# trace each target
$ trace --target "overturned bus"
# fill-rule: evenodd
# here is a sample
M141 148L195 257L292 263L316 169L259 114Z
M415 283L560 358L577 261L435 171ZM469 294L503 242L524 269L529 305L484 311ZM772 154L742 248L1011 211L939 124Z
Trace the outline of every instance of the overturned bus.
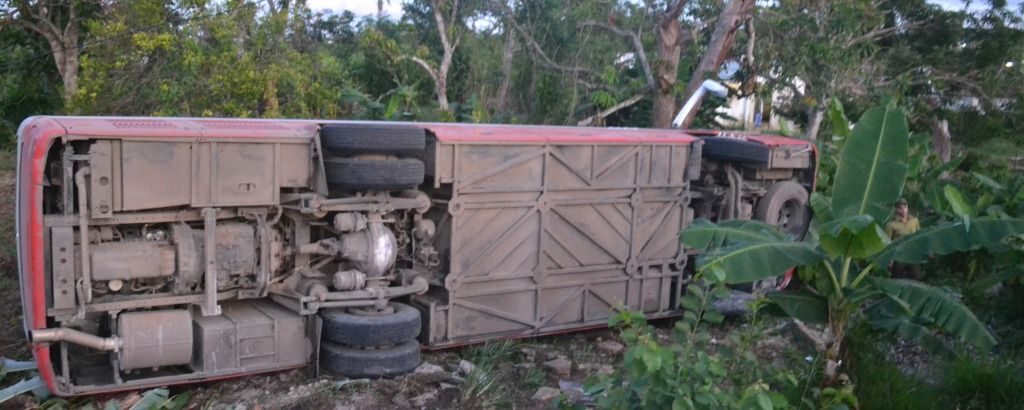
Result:
M25 328L42 378L53 393L68 396L196 382L319 364L322 368L350 377L390 376L418 366L420 350L602 327L616 310L630 309L654 318L681 314L677 301L687 282L689 253L677 236L693 219L761 219L797 236L806 231L808 193L812 189L816 162L814 147L805 141L761 134L700 131L416 123L175 118L32 117L20 126L17 189L18 247Z

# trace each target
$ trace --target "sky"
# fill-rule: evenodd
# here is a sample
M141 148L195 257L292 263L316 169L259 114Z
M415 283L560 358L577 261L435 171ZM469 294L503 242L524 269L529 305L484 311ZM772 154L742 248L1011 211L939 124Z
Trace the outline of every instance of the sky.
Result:
M346 10L352 11L356 16L375 15L377 12L377 0L308 0L307 5L314 11L330 10L334 12L340 12ZM401 17L402 11L402 0L384 0L384 13L391 17L396 18Z
M312 10L317 11L329 10L337 13L346 10L351 11L358 16L375 15L377 11L377 0L308 0L308 5ZM401 17L402 11L402 0L384 0L384 12L391 18L397 18ZM958 0L929 0L930 3L937 4L947 9L956 10L963 9L966 2ZM971 9L975 10L986 7L986 0L976 0L971 3ZM1023 0L1008 0L1008 4L1015 8L1019 6Z

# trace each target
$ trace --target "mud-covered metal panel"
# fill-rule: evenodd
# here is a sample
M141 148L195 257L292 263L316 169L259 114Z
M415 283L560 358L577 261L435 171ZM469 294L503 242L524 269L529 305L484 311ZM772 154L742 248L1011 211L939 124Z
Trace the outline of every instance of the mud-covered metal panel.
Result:
M225 142L192 143L192 162L191 167L193 176L191 206L195 207L214 206L253 206L274 204L278 193L278 172L279 153L277 144Z
M436 345L463 343L495 336L518 336L566 330L603 324L617 309L628 308L654 314L671 313L686 259L677 234L688 222L687 145L625 144L453 144L439 144L436 155L438 174L451 170L452 198L448 205L451 234L449 271L445 283L448 292L447 306L432 305L433 315L446 317L442 327L432 323L427 340Z
M223 315L205 317L200 315L193 315L193 325L196 341L192 357L192 367L198 371L213 372L234 369L256 369L274 365L291 365L304 363L310 354L310 345L305 336L304 318L268 300L241 302L229 302L222 305Z
M311 145L307 143L305 144L280 144L280 159L279 163L280 171L280 183L281 187L309 187L311 181L313 160L311 154Z
M792 146L784 146L776 147L772 150L771 161L771 168L779 168L802 169L810 167L812 150L809 146L805 147L790 145Z
M185 205L189 204L191 195L192 171L191 161L192 155L190 142L167 142L121 141L120 167L122 184L120 188L121 210L140 210Z
M216 147L216 162L214 166L214 170L216 177L213 181L215 198L215 204L220 205L265 205L274 203L277 187L275 183L276 153L276 146L271 144L245 143L219 143Z

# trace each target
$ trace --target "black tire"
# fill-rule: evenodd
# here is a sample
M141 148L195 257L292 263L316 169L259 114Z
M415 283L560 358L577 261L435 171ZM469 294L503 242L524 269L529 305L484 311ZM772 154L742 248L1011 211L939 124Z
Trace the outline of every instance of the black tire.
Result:
M323 322L323 340L355 347L383 347L401 344L413 340L419 335L421 328L420 310L405 304L393 302L389 304L394 310L394 314L370 315L361 315L348 312L343 308L324 309L320 311Z
M424 165L422 161L414 159L389 159L379 160L348 158L329 158L324 160L325 172L329 188L350 191L396 191L416 187L424 182Z
M320 363L323 368L333 373L350 378L374 378L395 376L411 372L420 364L420 344L416 341L410 341L393 347L381 349L363 349L353 348L329 342L321 343Z
M425 132L423 128L405 125L359 124L333 124L321 126L320 135L322 147L327 153L340 156L352 156L362 154L390 154L402 156L421 154L425 148Z
M724 161L737 162L742 164L759 168L767 168L769 164L771 152L770 148L766 145L755 142L732 138L722 137L710 137L702 139L703 145L702 154L705 158Z
M769 188L765 196L759 200L755 213L755 218L764 222L777 226L781 230L797 239L802 239L808 230L810 220L809 193L804 187L794 181L782 181L774 184Z

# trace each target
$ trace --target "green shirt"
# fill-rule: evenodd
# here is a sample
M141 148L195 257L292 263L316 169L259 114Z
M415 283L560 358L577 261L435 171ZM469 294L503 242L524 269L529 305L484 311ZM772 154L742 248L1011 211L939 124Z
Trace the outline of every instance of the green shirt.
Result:
M910 215L905 221L901 221L898 217L890 221L886 226L885 230L887 235L893 240L897 240L908 235L910 235L916 232L920 229L920 225L918 219Z

